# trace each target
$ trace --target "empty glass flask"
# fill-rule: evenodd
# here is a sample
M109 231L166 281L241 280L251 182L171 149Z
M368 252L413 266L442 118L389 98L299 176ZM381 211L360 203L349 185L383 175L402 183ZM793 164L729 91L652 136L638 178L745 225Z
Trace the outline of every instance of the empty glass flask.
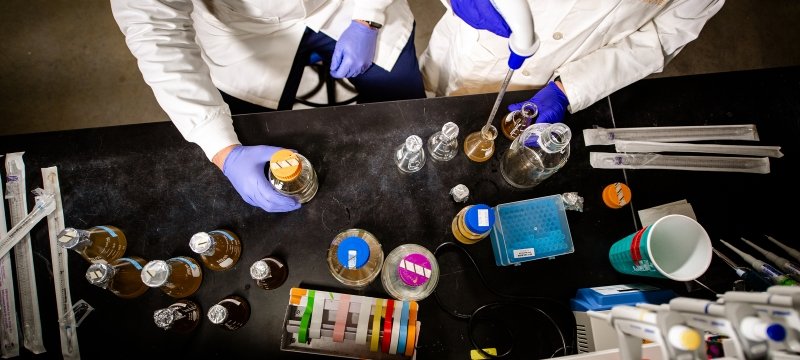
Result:
M571 132L568 126L562 123L538 123L530 126L512 143L508 151L503 155L500 168L503 178L511 185L517 188L531 188L537 185L552 175L565 165L569 157L570 151L569 143L571 139Z
M459 131L458 126L452 122L447 122L442 128L442 130L437 132L430 137L427 144L428 151L433 159L437 161L448 161L455 157L458 151L458 143L457 138Z
M426 159L423 147L423 141L418 135L411 135L406 139L404 143L399 146L395 149L395 161L400 171L407 173L412 173L420 170L425 164Z

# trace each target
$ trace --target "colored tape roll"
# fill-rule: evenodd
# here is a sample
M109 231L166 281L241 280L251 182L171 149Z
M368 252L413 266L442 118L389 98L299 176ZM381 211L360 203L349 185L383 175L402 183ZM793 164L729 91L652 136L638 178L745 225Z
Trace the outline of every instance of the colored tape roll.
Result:
M308 343L308 332L311 314L312 314L315 294L315 290L308 290L308 302L307 304L301 320L300 328L298 332L298 341L301 343Z
M405 302L401 302L399 303L395 303L392 326L392 334L390 343L389 354L397 354L398 345L399 341L399 332L401 320L402 307Z
M367 345L367 331L369 323L369 319L372 302L372 298L369 298L361 296L355 296L354 299L360 304L358 321L357 325L356 334L356 343L362 345Z
M317 339L321 338L321 329L324 312L325 301L325 297L321 292L317 298L315 291L315 301L311 304L307 305L312 308L312 312L309 327L309 338L313 339Z
M337 311L333 334L333 342L343 342L347 320L349 313L350 295L346 294L341 294L339 297L339 305Z
M384 323L383 328L383 336L382 340L381 351L385 353L389 353L391 341L392 327L392 321L394 310L394 301L388 298L386 307Z
M416 338L416 326L418 306L417 302L413 301L410 304L409 311L408 330L406 346L405 351L405 356L412 356L414 353Z
M375 306L373 314L372 331L372 335L370 343L370 351L375 352L379 351L379 342L381 330L380 326L384 305L383 307L384 301L383 299L375 299Z
M410 306L409 302L404 301L401 312L399 332L397 348L397 353L403 354L406 349L406 345L408 329L409 311Z

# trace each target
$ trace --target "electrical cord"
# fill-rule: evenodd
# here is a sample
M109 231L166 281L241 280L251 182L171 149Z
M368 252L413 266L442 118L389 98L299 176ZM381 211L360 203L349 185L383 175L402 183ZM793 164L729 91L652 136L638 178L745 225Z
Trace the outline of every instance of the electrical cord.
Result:
M563 350L564 355L568 355L568 348L574 348L572 345L575 338L574 334L568 347L562 330L550 315L539 308L528 304L518 303L514 303L494 302L480 306L470 314L463 314L455 310L447 308L442 302L437 289L433 293L438 306L446 313L459 320L464 320L468 321L468 331L467 336L473 348L486 358L503 358L511 354L513 350L513 332L507 328L503 328L511 341L508 350L498 355L493 355L486 352L477 343L473 335L475 322L474 321L478 316L483 311L505 307L516 307L531 310L541 315L549 321L557 331L561 340L561 347L555 350L551 358L555 356L558 352ZM434 252L434 256L438 258L444 248L450 247L458 249L469 259L476 271L483 286L491 293L498 297L521 301L535 301L551 303L562 307L564 304L553 299L545 297L512 295L502 293L489 286L487 281L474 259L468 251L460 245L453 242L446 242L439 245ZM573 319L570 308L566 308L569 313L569 318Z

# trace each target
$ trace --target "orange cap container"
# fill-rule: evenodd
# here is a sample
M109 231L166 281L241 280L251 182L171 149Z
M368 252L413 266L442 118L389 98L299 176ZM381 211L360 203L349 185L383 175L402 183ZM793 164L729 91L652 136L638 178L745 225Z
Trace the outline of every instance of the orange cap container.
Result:
M604 203L609 207L615 209L621 208L628 204L631 200L632 194L630 189L625 183L616 182L605 187L602 193L602 198Z
M295 179L300 175L302 168L302 164L296 153L289 150L283 149L274 153L270 160L270 170L273 175L276 178L282 181L291 181Z

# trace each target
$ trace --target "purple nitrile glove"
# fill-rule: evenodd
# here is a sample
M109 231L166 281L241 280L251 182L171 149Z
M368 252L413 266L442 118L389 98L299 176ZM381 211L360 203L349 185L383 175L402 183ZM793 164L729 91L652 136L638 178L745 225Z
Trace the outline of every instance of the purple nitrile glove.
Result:
M372 65L375 54L377 40L378 30L353 20L346 30L343 33L337 42L333 54L331 66L331 75L335 78L350 78L355 77L365 72Z
M224 161L223 172L246 203L260 208L268 212L286 212L298 209L300 205L296 200L279 193L271 185L265 174L265 166L275 152L283 148L262 145L254 146L244 146L240 145L232 149Z
M533 102L537 107L539 113L535 123L551 123L562 122L569 104L569 100L552 80L546 86L538 91L530 100L512 104L508 106L508 111L515 111L521 109L524 102Z
M450 1L453 12L466 23L476 29L481 30L487 30L501 37L507 38L511 35L511 30L508 24L499 12L495 9L490 0L452 0Z

